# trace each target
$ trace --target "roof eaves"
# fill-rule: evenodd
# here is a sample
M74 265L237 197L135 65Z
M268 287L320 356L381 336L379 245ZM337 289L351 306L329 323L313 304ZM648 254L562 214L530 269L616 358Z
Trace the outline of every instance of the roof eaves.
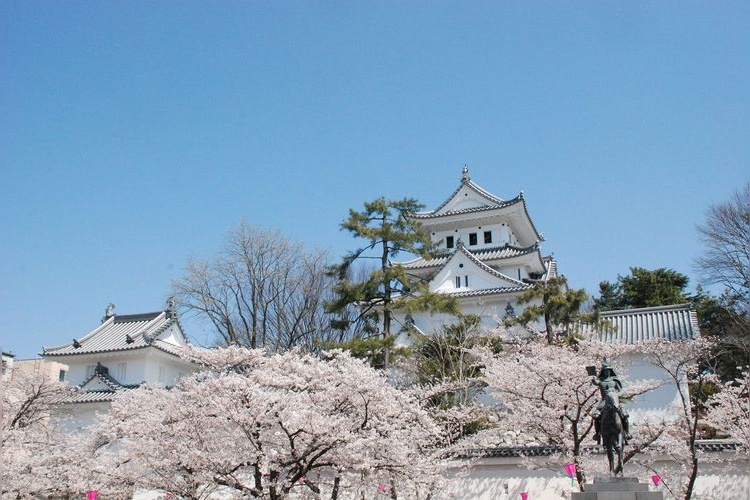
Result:
M505 280L518 286L526 285L525 283L519 280L510 277L494 269L483 262L478 258L471 253L461 242L458 246L458 250L462 251L469 259L482 269L488 273Z
M115 316L111 316L104 321L98 326L93 330L79 339L77 337L75 340L80 343L84 342L97 334L104 329L109 327L114 321ZM55 346L43 347L43 350L42 354L44 355L55 354L51 351L60 350L69 347L73 346L73 342L68 343Z
M73 352L69 351L65 352L49 352L43 351L40 355L47 356L69 356L84 355L117 352L132 351L149 347L149 344L142 345L126 346L114 348L99 350L100 349L95 350L77 351Z
M549 456L564 452L563 448L555 445L550 445L546 446L506 446L475 448L462 450L456 454L456 458L488 458L511 457ZM698 440L695 444L697 449L708 452L714 452L735 451L743 447L739 442L728 440ZM590 453L600 453L602 448L598 445L584 445L584 450Z
M521 198L515 198L511 200L505 201L500 205L497 205L474 207L451 211L443 213L436 213L438 211L414 213L410 214L410 217L417 219L431 219L459 215L483 212L501 209L515 204L519 202ZM528 217L528 212L525 213Z
M153 342L152 347L164 352L182 359L182 351L181 347L157 339Z
M489 201L498 205L499 206L504 206L508 203L522 197L522 194L512 200L506 201L492 194L474 182L467 176L461 178L461 182L458 186L438 207L433 210L429 211L413 213L409 215L416 218L425 218L434 216L448 204L459 192L465 186ZM490 206L486 207L478 207L483 209L492 208L498 208L495 206ZM459 211L449 213L460 213Z
M667 311L687 311L692 310L692 305L688 303L677 304L636 308L615 310L601 311L599 316L631 315L645 313L649 313Z
M521 285L523 286L509 287L500 287L488 289L482 289L465 291L455 292L442 292L451 296L460 298L463 297L469 297L493 295L498 295L516 293L528 290L531 285Z
M519 197L523 204L524 212L533 230L537 237L538 241L545 241L544 237L537 229L528 211L525 199L522 194Z
M499 205L503 205L506 201L490 193L480 186L472 181L473 180L468 179L465 183L467 186L481 196Z

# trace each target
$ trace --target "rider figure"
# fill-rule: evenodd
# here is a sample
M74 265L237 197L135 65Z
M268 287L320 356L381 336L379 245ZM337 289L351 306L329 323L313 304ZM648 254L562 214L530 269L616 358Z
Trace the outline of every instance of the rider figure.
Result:
M608 393L613 392L616 397L621 390L623 384L605 357L602 362L601 369L598 376L592 377L592 384L597 385L600 390L602 399L595 408L593 413L595 432L593 438L597 443L601 443L601 415ZM629 432L629 416L622 406L618 404L618 410L622 421L625 444L632 438ZM619 398L615 397L614 401L619 401Z

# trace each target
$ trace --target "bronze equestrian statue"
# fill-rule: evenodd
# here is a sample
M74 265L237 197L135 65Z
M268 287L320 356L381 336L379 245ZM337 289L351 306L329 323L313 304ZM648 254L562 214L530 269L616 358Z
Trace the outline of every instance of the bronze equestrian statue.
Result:
M611 472L615 474L622 473L623 447L632 437L629 431L629 417L619 402L619 392L623 389L621 381L605 357L598 375L595 375L595 367L587 367L587 371L592 377L591 383L599 387L602 399L595 408L593 413L595 433L594 440L598 443L602 442L607 452ZM615 465L615 456L617 456L617 462Z

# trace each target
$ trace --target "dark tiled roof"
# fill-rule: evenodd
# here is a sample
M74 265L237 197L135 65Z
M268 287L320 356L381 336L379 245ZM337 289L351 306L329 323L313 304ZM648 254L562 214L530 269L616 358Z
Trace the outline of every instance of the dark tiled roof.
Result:
M498 271L486 264L466 248L463 244L458 244L458 250L463 252L469 259L482 269L488 273L494 276L505 280L518 286L527 286L523 281L517 280L506 275Z
M465 250L481 261L487 261L508 259L533 253L538 251L538 245L534 245L527 247L518 247L510 245L505 245L501 247L486 248L474 250ZM425 269L444 266L453 254L452 254L442 256L432 259L427 259L419 258L401 264L407 269Z
M131 315L115 315L108 318L97 328L82 338L76 339L72 343L56 346L43 348L42 356L59 356L133 350L152 346L171 354L178 355L180 347L157 339L158 336L175 323L179 324L177 317L168 311Z
M109 375L105 368L99 365L92 375L73 390L68 393L56 403L61 404L94 403L112 401L117 394L122 391L137 388L141 384L122 384ZM84 389L88 384L97 379L107 389Z
M500 204L487 206L473 207L450 211L442 213L438 213L439 209L434 211L413 213L409 214L413 219L429 219L460 214L466 214L494 210L514 205L518 203L523 203L523 197L518 197L511 200L501 202Z
M490 211L509 207L521 203L532 230L536 237L540 241L544 241L544 237L540 234L528 213L523 193L510 200L504 200L493 195L471 180L467 172L465 172L459 185L449 197L438 207L434 211L416 212L408 215L415 220L426 220L455 215L476 213ZM439 213L460 191L464 186L476 193L487 201L487 206L475 207Z
M520 292L530 289L531 285L524 284L523 286L509 287L502 287L455 292L442 292L450 296L459 298L468 297L485 296L489 295L515 293Z
M58 402L58 404L68 404L91 403L108 402L112 401L117 394L117 391L81 391L72 393Z
M119 390L125 388L135 388L139 385L128 385L122 384L111 376L108 372L108 370L100 365L97 365L97 367L92 375L80 384L78 387L82 389L93 380L97 379L100 381L112 391Z
M458 194L462 187L466 186L473 191L490 202L492 206L484 207L478 207L481 209L496 208L513 205L523 198L522 194L511 200L507 201L493 195L471 180L468 175L464 175L459 185L443 203L434 210L430 211L410 214L416 218L423 218L435 216L441 210ZM464 210L449 213L464 213ZM467 211L472 211L472 208Z
M646 308L605 311L600 313L600 320L606 320L607 327L602 328L589 324L579 324L579 331L583 336L597 338L604 342L619 344L633 344L653 340L675 340L692 339L700 336L700 332L696 313L691 308L690 304L677 304L679 305L662 306Z
M557 446L551 445L549 446L516 446L496 447L478 448L465 450L457 454L455 458L488 458L511 457L546 456L556 455L564 450ZM710 452L735 451L741 448L741 445L737 442L729 440L707 440L696 442L696 449L703 451ZM604 453L603 447L598 445L583 445L584 451Z

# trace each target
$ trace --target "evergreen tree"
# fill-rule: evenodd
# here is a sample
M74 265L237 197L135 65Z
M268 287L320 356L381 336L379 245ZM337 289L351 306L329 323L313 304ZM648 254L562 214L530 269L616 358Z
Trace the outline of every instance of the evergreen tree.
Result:
M520 295L518 299L519 304L533 304L525 308L521 314L507 322L511 324L527 325L541 317L544 321L546 336L549 344L553 344L556 332L569 337L571 333L571 328L577 321L582 319L580 312L581 306L589 297L583 289L572 290L567 287L567 280L563 275L534 283L533 288Z
M599 282L600 297L594 300L596 310L610 310L649 307L684 303L689 301L689 297L684 293L689 281L688 277L671 269L661 268L652 271L639 267L631 267L629 276L618 275L616 284L606 281Z
M392 335L393 312L398 309L409 313L420 311L438 311L458 313L458 306L456 300L444 295L430 292L426 282L420 281L409 275L401 265L393 264L392 259L403 252L427 258L435 256L436 252L428 235L417 221L409 219L408 214L422 209L423 205L410 198L394 201L381 198L365 203L362 211L350 209L348 218L341 223L341 228L351 233L354 237L365 241L365 245L346 255L341 264L331 269L331 274L339 280L334 286L336 299L327 303L326 308L329 313L340 314L354 304L359 308L354 318L350 315L332 323L334 327L343 329L364 318L381 326L378 333L386 338ZM379 264L361 280L353 281L351 269L354 263L364 259L373 259Z

